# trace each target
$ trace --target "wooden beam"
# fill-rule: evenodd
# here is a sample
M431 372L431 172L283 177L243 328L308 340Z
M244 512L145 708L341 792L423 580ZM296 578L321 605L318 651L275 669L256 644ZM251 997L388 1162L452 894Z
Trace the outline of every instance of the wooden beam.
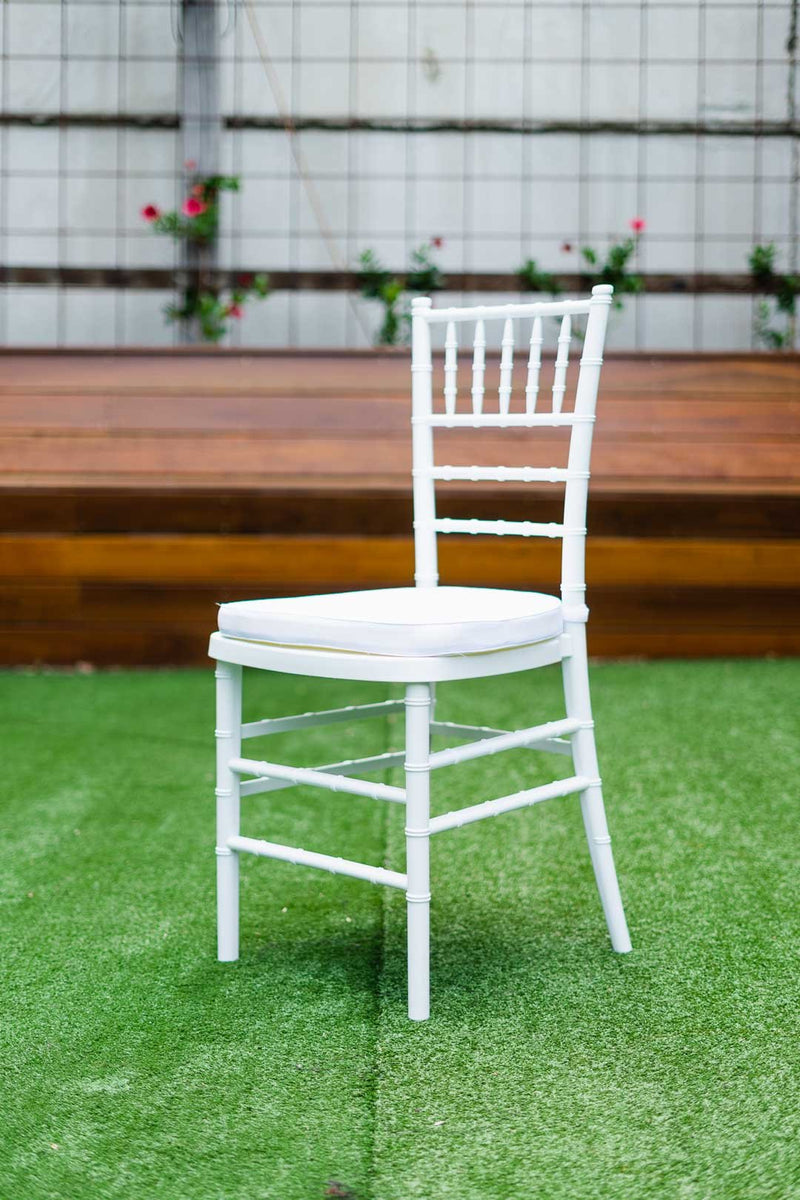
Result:
M191 269L189 264L179 269L13 265L0 267L0 283L15 285L136 290L170 290L184 288L191 278ZM643 273L643 293L663 295L760 295L776 291L778 284L757 284L749 273ZM332 270L274 270L265 265L257 272L268 274L272 290L336 292L359 291L360 284L359 272ZM505 292L525 294L526 290L518 274L511 272L447 272L446 290L458 292ZM254 274L253 269L238 268L220 269L210 267L203 274L209 286L216 288L230 287ZM580 273L559 273L553 275L563 292L584 292L591 286L592 278Z
M681 136L768 138L796 137L800 132L797 122L789 120L675 120L653 119L614 120L604 119L467 118L318 116L310 115L292 117L292 126L295 130L418 133L458 133L611 135L660 137ZM0 126L53 127L179 128L182 120L179 113L117 113L34 111L7 110L0 115ZM224 125L226 129L283 130L286 124L280 116L242 114L225 116Z

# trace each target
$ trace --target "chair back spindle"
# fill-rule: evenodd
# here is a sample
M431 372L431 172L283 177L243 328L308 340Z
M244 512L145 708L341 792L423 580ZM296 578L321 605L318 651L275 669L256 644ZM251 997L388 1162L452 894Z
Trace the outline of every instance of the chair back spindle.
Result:
M514 340L512 319L507 318L504 324L501 348L501 357L499 395L499 412L507 415L509 411L512 385L513 359Z
M566 378L569 356L569 349L571 338L571 316L567 313L562 319L557 345L557 352L552 393L552 411L559 414L562 410L564 394L566 389Z
M525 412L530 414L535 413L539 387L539 379L541 364L541 354L543 342L542 321L541 316L536 316L533 320L529 346L529 354L525 395Z
M608 315L613 288L599 284L587 299L524 304L433 310L429 297L416 299L412 305L413 448L415 575L416 586L435 586L437 582L437 534L441 533L560 538L562 542L561 588L565 622L584 622L587 614L585 603L585 524L594 416ZM435 466L433 435L436 427L465 428L568 428L570 433L567 467ZM435 487L436 480L544 482L564 485L563 521L553 522L436 518ZM486 325L502 319L498 411L485 411ZM553 378L551 412L536 411L541 378L545 318L560 318ZM514 322L531 320L523 412L511 412L515 339ZM458 325L473 325L471 413L458 412ZM433 412L432 383L431 324L445 323L444 411ZM564 412L573 317L585 316L587 320L573 409Z
M475 326L473 347L472 386L472 403L473 413L479 416L483 411L485 366L485 350L486 342L485 327L483 319L478 319Z
M457 352L458 346L456 334L456 327L454 322L449 322L446 329L445 348L445 383L444 388L445 410L449 415L455 413L457 400Z

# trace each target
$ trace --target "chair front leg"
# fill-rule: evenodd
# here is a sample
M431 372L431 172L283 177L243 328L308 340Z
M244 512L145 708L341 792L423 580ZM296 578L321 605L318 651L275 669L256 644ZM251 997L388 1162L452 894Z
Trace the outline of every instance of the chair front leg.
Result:
M215 735L216 743L216 811L217 921L218 961L235 961L239 956L239 855L228 846L228 839L240 833L240 777L230 769L230 762L241 755L242 666L218 662L215 673L217 702Z
M407 873L408 1005L408 1015L413 1020L426 1020L429 1016L429 941L430 913L429 827L431 687L427 684L408 684L405 695L406 861Z

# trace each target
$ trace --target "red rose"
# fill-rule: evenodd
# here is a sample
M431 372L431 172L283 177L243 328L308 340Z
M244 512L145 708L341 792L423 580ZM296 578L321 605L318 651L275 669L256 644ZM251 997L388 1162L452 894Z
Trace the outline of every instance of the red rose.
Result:
M444 246L444 239L440 236L435 237L431 238L431 245L433 248L440 249Z
M198 216L206 211L207 205L195 197L191 196L184 201L182 208L182 212L186 217L193 218Z
M568 242L564 242L561 246L561 251L565 253L571 253L573 249L572 244Z
M632 231L636 233L640 233L644 231L646 227L646 223L644 219L640 217L636 217L630 220L629 225Z
M237 304L229 304L225 310L225 315L239 320L243 315L243 309Z
M141 215L144 220L148 222L153 222L159 218L161 214L160 209L151 203L141 209Z
M187 159L184 163L184 169L190 172L196 170L198 165L196 160L192 159Z
M191 190L191 195L198 197L202 197L204 193L204 185L198 182Z

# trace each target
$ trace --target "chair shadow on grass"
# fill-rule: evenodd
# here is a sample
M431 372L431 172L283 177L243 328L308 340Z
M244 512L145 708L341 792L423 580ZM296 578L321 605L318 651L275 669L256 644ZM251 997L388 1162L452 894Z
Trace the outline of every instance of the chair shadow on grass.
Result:
M562 999L578 994L602 977L615 976L627 956L613 954L603 924L564 931L554 921L531 919L530 914L518 913L515 920L498 911L495 920L488 920L484 911L470 923L469 913L462 910L463 924L437 931L434 917L431 961L432 1013L446 1017L449 1012L462 1014L466 1007L486 1013L515 1001L536 1002L545 996ZM384 994L401 1009L405 992L404 942L400 935L389 939L385 948Z
M632 958L612 953L601 914L588 904L564 919L557 907L533 911L521 905L489 912L470 898L460 900L457 924L450 919L456 912L434 912L432 935L432 1014L443 1019L473 1007L480 1010L495 1005L576 999L602 981L613 982ZM295 924L290 931L273 915L263 920L258 941L244 937L238 964L219 964L211 956L197 985L211 993L232 967L235 974L235 990L256 995L264 1002L263 986L267 980L278 1004L283 996L307 992L309 1000L334 993L361 1005L379 1002L398 1017L406 1018L406 957L404 907L401 902L390 913L385 934L379 931L357 934L334 931L325 936Z

